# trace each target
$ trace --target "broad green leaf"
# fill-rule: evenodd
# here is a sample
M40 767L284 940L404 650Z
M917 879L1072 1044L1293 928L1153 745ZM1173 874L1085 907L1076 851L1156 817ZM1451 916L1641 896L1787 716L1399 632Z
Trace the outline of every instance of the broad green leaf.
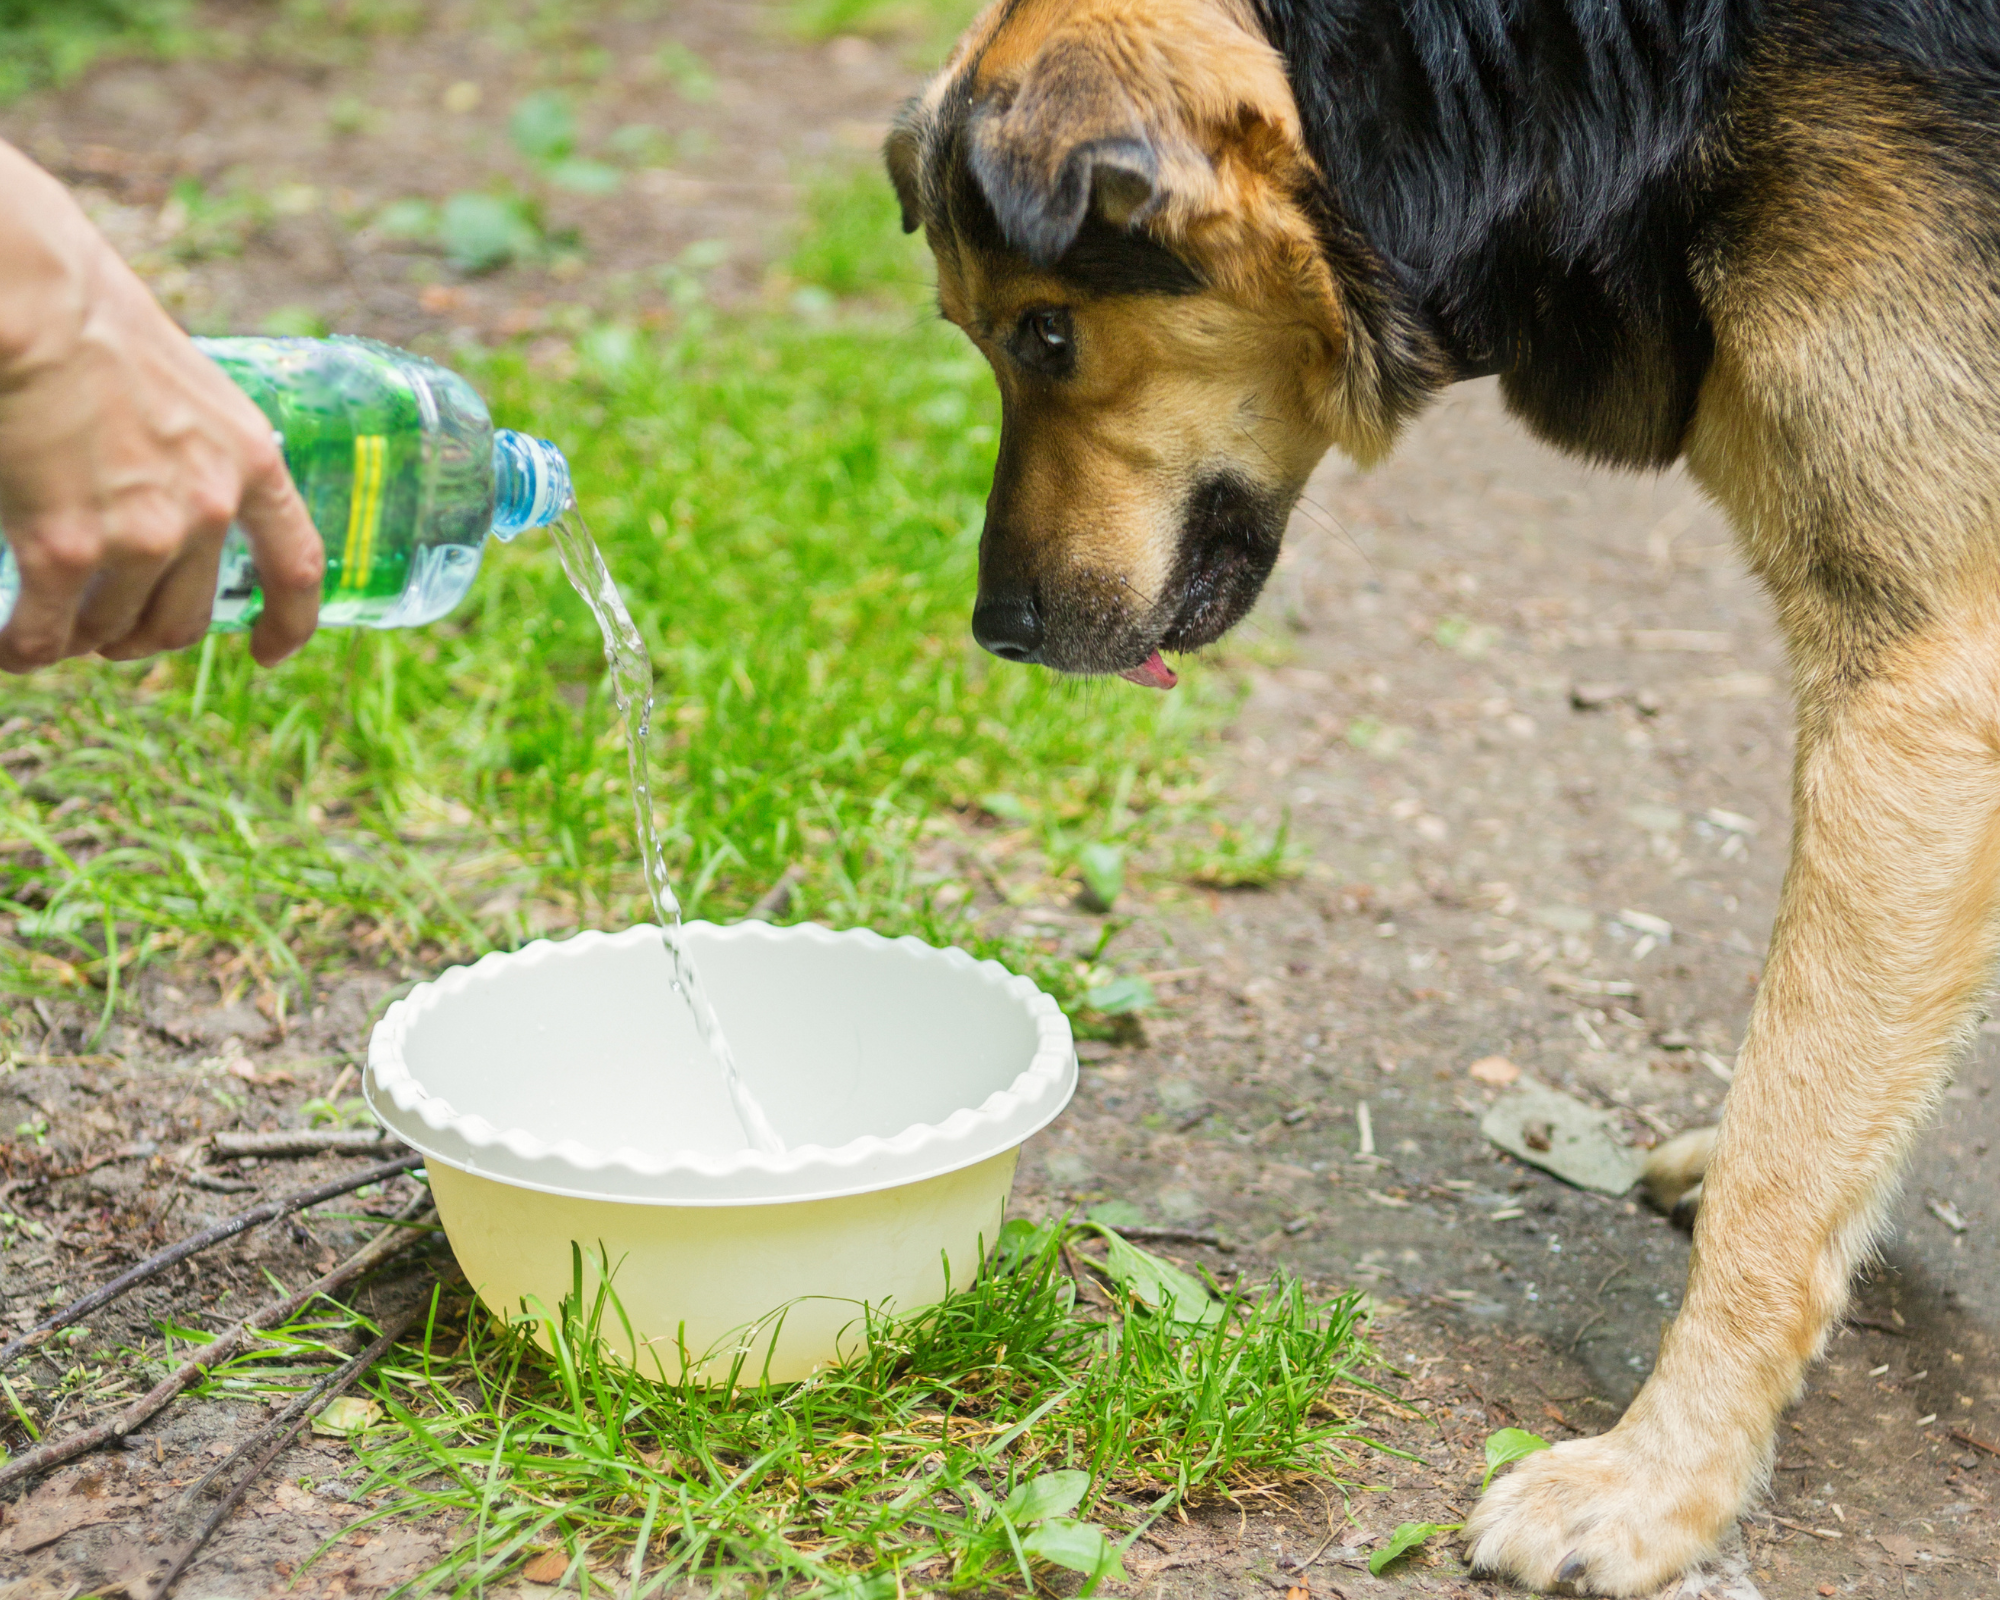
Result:
M1031 1556L1085 1575L1091 1582L1085 1593L1100 1579L1126 1581L1119 1548L1098 1525L1058 1516L1043 1522L1023 1537L1021 1546Z
M1550 1448L1549 1442L1525 1430L1517 1428L1506 1428L1497 1431L1488 1438L1485 1447L1487 1470L1481 1486L1482 1493L1500 1469L1523 1458Z
M553 90L531 93L518 104L509 119L508 130L513 143L523 154L538 162L556 162L569 157L575 148L576 126L574 113L566 96Z
M1457 1531L1461 1524L1439 1524L1427 1522L1405 1522L1396 1528L1387 1543L1371 1554L1367 1563L1370 1574L1378 1576L1393 1562L1424 1543L1430 1537L1439 1533Z
M315 1435L345 1438L370 1427L382 1419L383 1411L380 1404L371 1399L349 1395L338 1397L329 1402L312 1421L311 1430Z
M466 191L448 197L440 219L440 238L451 264L466 273L486 272L534 252L540 241L539 232L519 201L501 196Z
M1224 1308L1200 1282L1170 1263L1134 1245L1106 1227L1094 1223L1090 1225L1107 1241L1106 1267L1115 1282L1153 1309L1175 1322L1191 1326L1209 1326L1221 1320Z
M996 1245L996 1253L1007 1266L1017 1266L1039 1255L1048 1248L1063 1227L1060 1222L1033 1223L1021 1218L1013 1218L1002 1224Z
M1150 985L1142 978L1135 976L1124 976L1088 990L1084 1003L1090 1008L1106 1015L1114 1015L1147 1010L1155 1004L1155 995Z
M871 1576L855 1577L819 1591L828 1600L897 1600L899 1588L895 1573L878 1573Z
M622 175L618 169L602 162L577 158L570 158L551 164L546 175L552 184L575 192L596 195L608 195L617 192L622 182Z
M1096 910L1109 911L1123 891L1125 852L1123 846L1107 843L1095 843L1084 846L1079 853L1078 863L1089 901Z
M1125 1227L1141 1227L1147 1223L1147 1215L1136 1205L1129 1200L1115 1199L1094 1204L1087 1208L1085 1215L1088 1221L1115 1229Z
M993 792L981 796L979 802L980 808L998 820L1017 823L1029 821L1030 815L1028 808L1018 797L1006 792Z
M372 226L378 232L390 237L429 240L437 236L439 229L439 209L433 202L418 198L403 198L391 202L375 216Z
M1044 1474L1017 1486L1001 1505L999 1512L1018 1526L1069 1512L1080 1502L1089 1485L1089 1473L1078 1470L1061 1470Z
M704 102L715 98L716 84L712 70L702 58L680 42L671 40L661 46L655 55L655 62L683 99L693 102Z

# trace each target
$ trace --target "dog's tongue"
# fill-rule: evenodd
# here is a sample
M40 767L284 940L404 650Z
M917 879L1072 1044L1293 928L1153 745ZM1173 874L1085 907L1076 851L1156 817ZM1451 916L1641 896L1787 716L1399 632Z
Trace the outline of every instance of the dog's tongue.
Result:
M1165 664L1160 654L1156 649L1141 666L1123 671L1120 676L1141 686L1170 691L1178 682L1176 673Z

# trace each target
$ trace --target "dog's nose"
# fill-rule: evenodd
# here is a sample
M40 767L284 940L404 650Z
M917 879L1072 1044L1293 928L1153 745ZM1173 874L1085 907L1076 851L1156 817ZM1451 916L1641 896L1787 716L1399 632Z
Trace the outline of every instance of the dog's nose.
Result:
M1019 594L982 598L976 605L972 620L972 631L977 642L988 651L1008 661L1026 663L1039 662L1044 632L1039 610L1031 596Z

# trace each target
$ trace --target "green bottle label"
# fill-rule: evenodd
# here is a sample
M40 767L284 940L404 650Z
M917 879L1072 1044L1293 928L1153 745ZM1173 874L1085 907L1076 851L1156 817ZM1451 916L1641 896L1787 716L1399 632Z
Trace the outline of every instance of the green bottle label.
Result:
M326 548L327 564L320 621L324 626L378 626L399 603L409 582L413 532L424 512L424 410L398 359L353 342L238 339L207 346L212 359L259 405L281 436L288 467ZM234 631L249 628L263 608L261 593L241 594L222 625Z

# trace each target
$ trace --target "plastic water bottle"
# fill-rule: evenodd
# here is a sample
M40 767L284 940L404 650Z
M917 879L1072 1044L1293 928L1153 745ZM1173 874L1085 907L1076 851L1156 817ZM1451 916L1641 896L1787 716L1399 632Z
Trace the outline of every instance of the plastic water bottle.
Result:
M424 625L450 613L472 586L489 532L501 540L557 520L573 503L567 462L552 443L494 427L484 402L462 377L421 357L368 340L246 337L195 341L262 408L280 437L289 470L327 550L320 625L386 629ZM262 611L262 598L247 537L235 526L225 537L210 632L247 631ZM14 557L0 536L0 626L11 616L21 583Z

